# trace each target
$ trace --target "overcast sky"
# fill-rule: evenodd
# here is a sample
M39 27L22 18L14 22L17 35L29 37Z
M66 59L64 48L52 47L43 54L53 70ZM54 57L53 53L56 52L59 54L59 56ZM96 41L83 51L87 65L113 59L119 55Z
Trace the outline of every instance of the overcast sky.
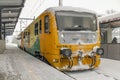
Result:
M116 11L120 12L120 0L63 0L63 6L67 6L78 7L86 8L92 10L94 10L96 13L101 14L105 14L107 10L112 10L112 9ZM26 0L24 8L22 10L20 17L23 18L33 18L34 16L36 17L40 14L46 9L50 7L58 6L59 4L59 0ZM16 26L16 30L14 31L19 32L20 30L20 23L19 20ZM31 24L31 21L27 21L27 24L26 22L22 23L22 27L24 27L28 25L30 22ZM16 34L15 32L14 34Z

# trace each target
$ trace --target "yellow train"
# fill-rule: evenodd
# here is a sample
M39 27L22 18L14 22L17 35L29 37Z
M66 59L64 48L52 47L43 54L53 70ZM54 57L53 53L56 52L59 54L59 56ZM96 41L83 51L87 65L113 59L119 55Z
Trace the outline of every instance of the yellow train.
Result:
M51 7L53 8L49 8L46 10L31 23L25 30L20 33L20 37L21 35L19 46L23 49L32 54L32 55L39 56L44 60L45 60L51 65L56 68L60 70L74 70L89 69L98 67L100 63L100 57L104 52L102 48L100 48L100 32L98 20L96 15L95 12L86 9L69 7Z

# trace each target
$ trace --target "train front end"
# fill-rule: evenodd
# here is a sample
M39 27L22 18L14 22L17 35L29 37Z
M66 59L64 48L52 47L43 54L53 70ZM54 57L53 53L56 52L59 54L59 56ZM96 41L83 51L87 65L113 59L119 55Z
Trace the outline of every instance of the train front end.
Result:
M75 70L79 70L90 69L97 68L100 64L100 57L103 53L104 52L102 48L100 48L100 32L99 28L96 14L88 12L68 11L57 11L56 10L55 15L57 30L57 34L58 44L56 46L60 56L60 63L59 67L55 66L60 70L71 70L69 71Z

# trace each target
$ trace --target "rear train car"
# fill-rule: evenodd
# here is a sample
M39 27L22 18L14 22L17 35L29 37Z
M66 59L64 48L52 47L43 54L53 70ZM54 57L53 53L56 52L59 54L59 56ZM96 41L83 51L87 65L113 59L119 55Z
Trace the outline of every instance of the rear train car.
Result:
M45 60L50 64L56 68L60 70L72 70L89 69L98 67L100 63L100 55L103 54L103 49L100 48L100 30L98 25L99 25L98 21L97 16L93 11L85 9L80 8L66 7L53 7L46 10L36 19L22 32L21 33L21 44L19 45L20 47L33 55L37 56L41 56L41 58Z

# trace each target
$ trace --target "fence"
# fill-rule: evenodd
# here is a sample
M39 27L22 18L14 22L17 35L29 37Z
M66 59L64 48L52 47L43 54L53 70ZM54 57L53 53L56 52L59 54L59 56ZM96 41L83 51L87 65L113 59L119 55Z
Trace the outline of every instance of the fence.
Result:
M120 60L120 44L101 44L101 47L104 48L104 55L101 56L104 58L108 58L118 60Z

